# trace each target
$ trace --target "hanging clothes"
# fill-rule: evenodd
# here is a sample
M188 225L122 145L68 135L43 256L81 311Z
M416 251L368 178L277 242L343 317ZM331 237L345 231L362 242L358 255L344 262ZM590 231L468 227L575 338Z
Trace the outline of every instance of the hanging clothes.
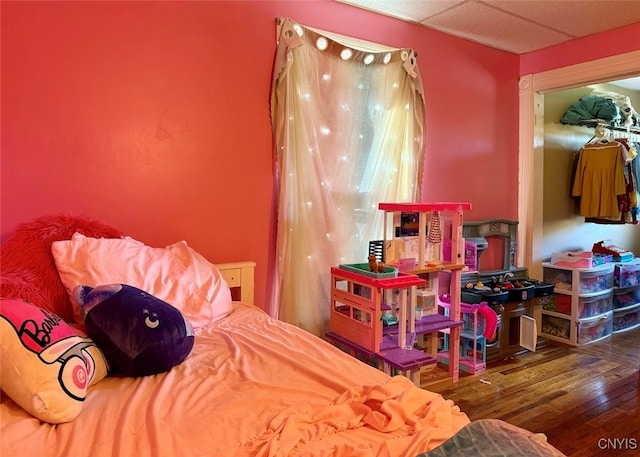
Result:
M622 146L625 183L625 194L617 196L620 213L620 217L588 218L584 221L602 224L637 224L640 222L639 217L639 210L638 206L640 198L637 185L638 182L637 171L638 160L634 160L637 156L637 150L636 146L625 138L617 138L613 141L619 142Z
M637 192L631 162L624 166L625 186L626 191L624 195L617 196L619 210L619 215L615 217L586 217L584 222L589 222L601 224L638 224L638 203Z
M629 165L631 171L631 175L635 185L635 196L632 200L635 204L635 206L632 206L632 213L633 219L637 224L640 220L640 188L637 186L640 186L640 158L637 157L640 151L640 143L631 143L630 146L634 151L635 157Z
M580 215L587 217L596 217L617 218L621 217L618 202L618 196L626 194L626 184L622 156L623 152L621 143L614 141L600 141L593 143L587 143L580 151L572 188L572 195L580 198Z
M623 156L625 165L626 195L628 202L628 209L629 213L625 219L628 222L638 224L638 208L640 197L638 190L638 177L636 172L638 160L636 158L638 154L636 146L626 138L618 138L615 140L622 144L623 148Z

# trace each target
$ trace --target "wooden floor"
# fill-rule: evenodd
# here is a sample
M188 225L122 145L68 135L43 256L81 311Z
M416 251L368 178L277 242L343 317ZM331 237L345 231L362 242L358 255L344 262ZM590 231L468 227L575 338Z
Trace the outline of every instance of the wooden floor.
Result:
M486 371L473 376L463 374L457 384L433 390L454 401L473 420L484 418L498 418L536 433L544 433L550 443L568 456L640 456L640 328L622 333L614 334L606 340L579 347L571 347L552 343L535 353L528 353L490 364Z

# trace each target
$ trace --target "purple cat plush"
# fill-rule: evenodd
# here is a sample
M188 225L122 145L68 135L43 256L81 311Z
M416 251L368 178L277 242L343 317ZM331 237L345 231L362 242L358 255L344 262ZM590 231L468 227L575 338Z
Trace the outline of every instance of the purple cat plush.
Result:
M188 320L177 308L142 290L125 284L110 284L95 287L79 286L74 289L74 298L83 307L82 313L87 333L102 350L110 364L120 373L132 377L151 375L168 371L174 366L182 362L190 353L194 344L194 336L192 326Z

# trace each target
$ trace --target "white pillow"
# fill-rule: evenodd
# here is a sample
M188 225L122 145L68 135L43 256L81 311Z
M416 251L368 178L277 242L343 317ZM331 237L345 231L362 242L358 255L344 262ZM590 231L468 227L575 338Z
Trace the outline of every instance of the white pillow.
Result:
M94 287L103 284L123 283L139 288L163 300L177 308L189 319L194 329L205 326L228 315L232 310L230 289L217 268L183 241L178 242L163 248L153 248L129 237L116 239L110 238L90 238L76 232L70 240L52 242L52 252L60 278L68 293L73 307L74 319L78 324L82 324L81 307L73 298L73 289L80 284Z

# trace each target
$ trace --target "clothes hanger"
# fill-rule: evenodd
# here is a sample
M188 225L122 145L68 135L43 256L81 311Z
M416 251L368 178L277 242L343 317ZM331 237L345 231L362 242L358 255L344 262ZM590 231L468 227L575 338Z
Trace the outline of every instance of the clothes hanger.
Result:
M606 138L608 135L608 131L605 126L605 125L600 123L596 126L594 131L594 135L587 143L592 145L603 144L608 144L609 140Z

